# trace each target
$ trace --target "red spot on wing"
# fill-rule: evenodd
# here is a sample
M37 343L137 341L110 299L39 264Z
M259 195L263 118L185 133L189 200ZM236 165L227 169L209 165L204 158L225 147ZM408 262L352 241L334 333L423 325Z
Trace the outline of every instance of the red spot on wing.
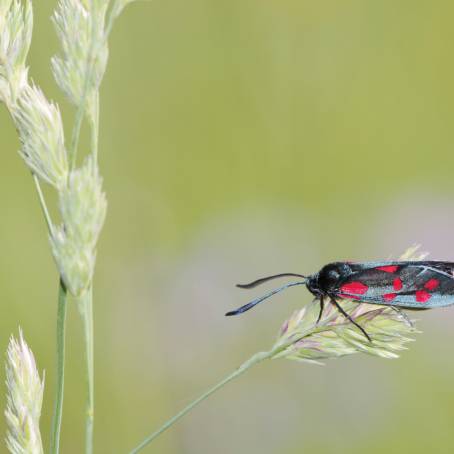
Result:
M380 270L389 273L394 273L397 271L398 267L399 266L393 265L390 265L386 266L380 266L375 269Z
M396 278L393 283L393 286L394 290L398 291L402 289L403 285L401 279L397 278Z
M431 295L427 292L424 290L419 290L415 292L416 301L421 303L425 303L426 302L430 299L432 295Z
M435 289L439 286L440 282L436 279L429 279L424 286L427 290L431 291Z
M395 293L387 293L389 294L385 294L384 293L383 298L386 302L390 302L396 298L397 294Z
M369 287L364 284L360 282L353 282L342 285L340 289L342 293L348 293L357 294L361 295L367 292L368 288Z

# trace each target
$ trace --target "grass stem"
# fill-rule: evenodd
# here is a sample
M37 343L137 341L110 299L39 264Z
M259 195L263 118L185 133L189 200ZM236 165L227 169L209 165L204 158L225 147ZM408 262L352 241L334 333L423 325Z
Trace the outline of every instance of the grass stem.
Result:
M85 350L87 381L87 394L85 424L85 454L93 454L93 439L94 417L94 351L93 310L92 299L93 293L91 285L90 287L82 296L79 301L84 327Z
M51 429L51 435L50 454L59 454L59 447L61 428L64 391L64 379L65 357L65 342L67 299L67 291L62 280L60 280L59 289L57 320L57 339L56 343L57 347L57 358L55 395L54 410Z
M270 351L268 352L260 352L254 355L233 372L226 377L188 405L166 422L157 430L144 439L138 446L131 450L129 454L135 454L144 448L175 423L200 403L228 383L248 370L252 366L266 359L270 358L274 355L275 351Z
M38 177L34 174L33 173L33 178L39 199L40 205L46 222L49 233L51 236L53 233L53 225L47 206Z

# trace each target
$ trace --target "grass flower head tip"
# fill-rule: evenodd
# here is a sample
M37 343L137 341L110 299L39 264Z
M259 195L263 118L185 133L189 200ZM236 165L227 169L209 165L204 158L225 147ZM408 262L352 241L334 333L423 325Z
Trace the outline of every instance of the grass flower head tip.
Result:
M52 57L52 68L55 79L60 88L74 105L78 106L84 98L85 93L90 100L90 94L98 89L103 77L107 63L108 53L107 42L104 35L104 27L106 7L108 2L104 0L99 1L60 0L53 16L53 20L62 48L60 55ZM87 65L93 65L91 72ZM91 80L86 80L88 72ZM97 43L94 47L93 42Z
M394 308L347 301L343 303L344 310L359 324L364 328L371 338L371 342L348 320L340 313L334 305L329 304L325 309L321 320L317 323L320 307L319 301L313 301L300 310L296 311L283 325L273 350L277 350L275 357L281 357L303 361L318 361L361 352L385 358L397 358L400 351L406 349L405 344L412 340L412 336L415 332L413 324L404 314Z
M33 17L31 0L0 0L0 100L9 106L14 104L22 89L26 86L28 71L25 65L31 41L33 26Z
M63 125L58 105L48 101L40 89L34 85L27 85L19 95L17 106L12 110L22 146L20 153L31 171L41 179L59 189L66 185L68 176L68 168L67 155L64 144L64 136Z
M6 374L7 398L7 405L5 413L8 428L6 440L8 450L13 454L42 454L43 450L39 426L44 386L44 380L40 378L32 352L24 340L21 330L18 339L11 337L7 351Z

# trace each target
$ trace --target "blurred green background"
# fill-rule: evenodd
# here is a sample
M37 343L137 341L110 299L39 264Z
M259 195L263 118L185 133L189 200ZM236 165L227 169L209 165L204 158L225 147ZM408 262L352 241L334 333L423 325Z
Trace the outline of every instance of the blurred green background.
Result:
M309 274L333 259L369 260L395 257L416 241L435 258L454 260L452 234L454 223L454 128L453 2L388 1L222 0L164 1L133 3L118 22L112 35L109 65L102 91L101 136L101 166L109 202L108 219L99 245L95 292L96 394L96 453L124 453L183 406L255 352L270 346L280 325L292 311L311 300L305 289L291 290L241 318L226 319L223 313L248 301L258 293L238 290L233 285L268 274L290 271ZM451 453L454 442L454 308L417 314L422 333L397 362L359 356L330 362L324 367L277 361L261 364L203 404L143 452L196 454L269 453ZM0 348L5 351L9 335L21 326L46 376L42 429L47 446L53 399L57 279L32 181L16 152L19 142L4 108L0 112L0 204L2 208L0 227ZM69 308L68 359L61 452L80 453L83 448L84 375L81 325L76 308ZM49 20L55 1L35 0L35 33L30 58L30 74L62 108L69 131L73 113L53 83L48 61L59 47ZM5 405L4 389L0 395L1 409Z

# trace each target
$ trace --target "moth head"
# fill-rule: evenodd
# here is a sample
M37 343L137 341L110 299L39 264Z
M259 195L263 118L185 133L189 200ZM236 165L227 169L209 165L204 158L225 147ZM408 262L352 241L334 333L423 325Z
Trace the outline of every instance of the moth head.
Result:
M316 285L321 293L329 293L335 290L339 287L339 283L349 276L352 272L351 268L348 264L344 262L335 262L326 265L321 269L317 275L317 280Z

